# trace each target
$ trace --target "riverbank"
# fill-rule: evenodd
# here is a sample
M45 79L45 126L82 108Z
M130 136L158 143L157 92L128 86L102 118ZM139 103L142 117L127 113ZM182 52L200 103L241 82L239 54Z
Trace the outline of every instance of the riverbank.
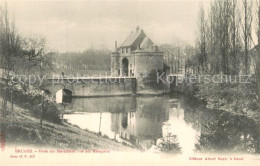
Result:
M98 150L121 151L134 151L134 149L98 135L78 128L77 126L74 126L64 122L60 124L52 123L47 121L43 121L43 125L40 127L40 120L31 116L29 111L18 107L14 105L14 112L9 111L8 109L6 117L1 117L0 125L1 133L3 133L6 142L6 146L13 145L33 146L40 147L47 147L63 149L79 149Z
M205 83L192 83L188 82L188 83L183 82L176 86L172 86L171 89L172 93L176 93L181 94L188 98L194 99L204 103L208 109L225 111L230 113L235 116L244 116L254 121L258 124L260 124L260 112L259 110L260 106L258 102L258 98L255 90L256 88L256 84L257 83L253 82L249 84L229 83L213 84Z

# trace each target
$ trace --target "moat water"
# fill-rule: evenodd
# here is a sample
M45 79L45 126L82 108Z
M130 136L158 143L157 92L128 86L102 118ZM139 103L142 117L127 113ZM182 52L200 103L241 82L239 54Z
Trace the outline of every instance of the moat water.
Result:
M159 96L139 97L128 96L124 97L83 98L73 98L71 104L64 106L69 113L62 117L70 123L78 126L83 129L99 134L119 142L147 151L190 154L197 152L230 152L255 153L257 149L257 139L258 135L257 127L253 121L241 116L233 116L229 113L221 111L207 109L205 105L193 100L188 100L180 96L171 97L169 96Z

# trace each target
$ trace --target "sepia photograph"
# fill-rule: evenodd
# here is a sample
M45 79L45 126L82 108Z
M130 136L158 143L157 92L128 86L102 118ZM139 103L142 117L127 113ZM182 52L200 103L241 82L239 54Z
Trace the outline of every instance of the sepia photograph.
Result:
M55 165L140 165L144 166L165 165L197 165L201 166L246 165L251 166L260 165L260 0L171 0L167 1L151 0L134 1L126 0L0 0L0 162L2 166Z

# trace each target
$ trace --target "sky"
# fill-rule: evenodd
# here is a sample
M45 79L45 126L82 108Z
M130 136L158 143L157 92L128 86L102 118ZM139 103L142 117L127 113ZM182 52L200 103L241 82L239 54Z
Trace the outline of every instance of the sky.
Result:
M192 0L168 1L163 2L153 1L75 1L70 0L62 1L11 1L8 1L8 8L14 16L17 29L19 33L26 37L32 37L45 38L48 46L50 50L62 52L77 51L84 51L90 47L99 48L105 48L113 49L116 40L118 45L122 44L131 31L135 31L137 24L151 38L153 42L159 45L164 43L173 44L180 40L192 45L194 44L197 33L198 10L202 4L206 8L211 3L208 1L196 1Z

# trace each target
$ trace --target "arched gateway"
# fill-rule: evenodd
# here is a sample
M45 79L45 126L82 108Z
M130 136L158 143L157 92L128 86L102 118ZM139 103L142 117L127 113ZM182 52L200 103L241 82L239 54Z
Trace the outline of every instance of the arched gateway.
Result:
M128 70L129 66L128 68L129 62L127 58L123 58L122 63L122 76L128 76Z

